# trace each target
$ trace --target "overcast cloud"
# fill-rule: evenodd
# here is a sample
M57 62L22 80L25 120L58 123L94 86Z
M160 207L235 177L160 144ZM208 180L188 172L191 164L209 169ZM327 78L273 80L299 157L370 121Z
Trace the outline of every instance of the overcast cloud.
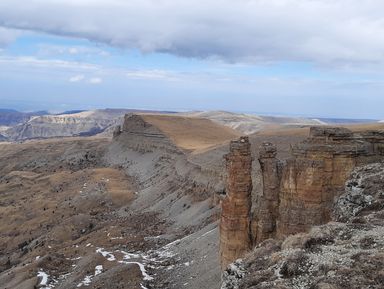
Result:
M23 29L84 38L126 48L137 48L145 52L165 52L181 56L202 58L215 57L231 62L287 61L310 61L323 64L384 62L384 1L378 0L213 0L206 1L152 0L33 0L26 1L10 0L0 0L0 27ZM8 30L0 29L0 44L10 42Z
M12 29L8 29L1 27L0 28L0 48L5 46L6 45L7 45L14 41L20 33L19 32L19 31Z

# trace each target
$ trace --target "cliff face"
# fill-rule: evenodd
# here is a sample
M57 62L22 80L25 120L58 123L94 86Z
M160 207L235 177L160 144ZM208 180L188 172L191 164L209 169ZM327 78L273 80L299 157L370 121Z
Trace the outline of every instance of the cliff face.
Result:
M335 199L343 193L346 180L356 166L377 161L384 158L384 132L367 132L359 134L355 134L345 128L314 127L310 131L310 135L308 139L292 147L292 157L282 164L276 157L276 149L273 144L265 143L260 149L259 160L262 174L263 188L262 194L258 197L254 207L252 219L248 225L251 229L249 238L241 244L237 243L237 248L232 247L233 252L239 249L240 253L222 257L224 264L232 257L232 262L241 256L240 252L244 252L244 248L249 247L249 243L256 245L265 240L271 238L282 239L292 234L308 231L312 226L324 224L331 220L332 207ZM235 203L228 204L232 198L226 198L223 203L222 222L226 215L229 207L234 206L231 216L235 216L242 213L242 209L237 211ZM234 240L226 240L222 245L230 244ZM240 175L244 172L238 170L236 174ZM237 188L231 188L235 193ZM245 169L244 174L249 174Z
M258 198L252 222L252 234L253 244L257 244L266 239L276 237L276 222L278 218L279 202L281 167L280 161L276 157L277 153L276 146L270 143L264 143L260 148L259 162L262 173L263 190L262 195Z
M345 182L350 173L357 164L367 162L374 153L371 148L371 144L363 139L355 135L347 129L335 128L312 128L310 132L310 137L305 141L295 146L292 151L293 157L288 161L283 170L283 175L281 181L279 216L277 227L277 236L280 238L291 234L308 230L311 226L322 224L330 220L330 211L334 198L340 195L343 190Z
M258 231L256 243L271 237L283 238L291 234L307 231L313 226L323 224L330 221L333 201L343 192L345 182L353 169L358 165L375 161L383 155L382 151L384 135L378 132L369 132L362 134L355 134L344 128L314 127L310 129L310 135L308 139L292 147L292 157L283 165L281 178L276 168L278 162L272 154L265 153L266 149L261 150L260 157L261 168L264 181L263 195L258 206L262 208L267 207L267 210L258 210L256 219ZM269 226L265 226L265 222L269 222Z
M33 116L19 124L11 127L3 133L11 140L39 139L44 138L80 136L86 136L95 135L104 132L118 123L119 123L124 114L125 113L119 110L99 110L94 111L86 111L72 114L52 115L47 115Z
M376 163L354 168L342 194L333 204L333 222L323 225L314 227L307 233L301 233L290 236L283 241L274 239L267 240L261 243L241 261L231 264L223 275L222 289L277 289L287 289L291 288L306 289L339 289L343 288L358 289L365 288L380 289L384 288L384 218L384 195L382 190L384 183L384 163Z
M251 203L252 181L251 176L252 160L249 141L247 137L243 137L236 141L230 142L230 152L225 156L226 160L227 177L226 184L226 195L222 202L222 209L220 227L220 252L222 269L234 260L244 255L251 247L250 227L251 221L250 215L251 207Z

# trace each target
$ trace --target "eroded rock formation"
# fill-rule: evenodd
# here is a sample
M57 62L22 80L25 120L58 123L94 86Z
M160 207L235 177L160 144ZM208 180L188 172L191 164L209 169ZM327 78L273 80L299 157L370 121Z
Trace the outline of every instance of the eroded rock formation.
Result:
M155 126L144 120L142 116L135 114L126 114L124 117L124 121L122 126L117 126L114 131L113 134L115 140L119 140L131 149L144 153L153 152L161 149L173 154L181 154L181 152L169 138L161 131Z
M276 222L278 218L281 169L281 162L276 158L277 152L276 146L270 143L265 143L260 147L259 160L262 173L263 190L262 194L258 199L255 210L254 217L252 221L252 235L253 243L256 244L266 239L275 237L276 233Z
M330 221L333 201L343 192L345 183L352 170L358 165L371 162L381 156L377 148L381 147L379 143L384 139L384 135L379 138L370 138L376 133L366 133L365 135L355 134L348 130L341 128L315 127L310 129L310 137L305 141L293 147L292 152L293 156L284 166L280 189L280 201L276 232L277 237L281 238L288 235L309 230L314 225L319 225Z
M262 174L263 190L253 207L253 217L249 219L249 200L242 186L237 184L236 180L248 174L249 167L241 164L243 159L236 154L237 142L232 149L227 167L228 173L228 187L227 196L222 203L221 232L221 248L222 266L234 261L246 252L246 249L270 238L282 239L292 234L308 231L312 226L323 224L331 220L331 213L335 198L339 197L344 191L344 184L353 170L357 166L375 162L384 158L384 132L372 131L357 134L345 128L313 127L310 131L310 135L308 139L292 147L292 157L284 163L276 159L276 146L267 142L260 147L259 160ZM248 239L244 233L248 227L250 229ZM231 165L234 159L239 164L234 167Z
M230 142L230 152L225 156L226 160L227 177L226 184L226 195L222 202L222 209L220 227L220 252L222 269L234 260L244 255L251 247L250 227L251 221L250 213L251 211L251 203L252 181L251 177L252 159L248 137L242 137L238 140Z
M292 235L284 240L270 239L263 242L240 261L230 265L223 275L222 289L240 288L245 289L288 289L292 288L337 289L347 288L352 289L370 288L375 289L384 289L384 218L384 195L383 191L384 179L384 163L377 163L355 168L346 184L345 191L334 203L333 215L336 222L330 222L324 225L313 227L309 232Z

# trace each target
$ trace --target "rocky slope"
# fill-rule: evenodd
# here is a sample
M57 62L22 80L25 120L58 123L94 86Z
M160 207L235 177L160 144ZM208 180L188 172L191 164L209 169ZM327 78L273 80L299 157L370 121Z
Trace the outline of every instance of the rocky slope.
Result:
M119 123L120 123L123 116L126 111L122 110L97 110L95 111L87 111L70 114L33 116L24 122L12 127L5 132L5 135L11 140L20 140L42 138L73 136L82 136L98 134Z
M15 110L7 109L0 109L0 126L11 126L19 124L29 120L30 118L34 116L38 116L47 114L47 112L45 111L34 112L28 113L20 112Z
M312 228L309 233L302 233L290 236L283 241L270 239L261 243L243 259L231 264L224 273L224 281L222 285L222 289L248 288L257 289L277 288L282 289L294 288L301 289L328 289L349 288L353 289L368 288L376 289L384 288L384 196L383 192L384 180L384 163L378 163L356 168L347 182L345 188L345 193L334 202L333 221L325 225Z
M218 288L220 281L220 271L218 253L217 209L212 202L212 195L223 188L222 178L223 166L199 161L197 153L192 156L197 158L195 163L190 161L191 154L176 145L167 134L138 115L129 115L114 140L99 138L69 138L32 141L19 144L0 144L0 219L0 288L28 289L33 288L164 288Z

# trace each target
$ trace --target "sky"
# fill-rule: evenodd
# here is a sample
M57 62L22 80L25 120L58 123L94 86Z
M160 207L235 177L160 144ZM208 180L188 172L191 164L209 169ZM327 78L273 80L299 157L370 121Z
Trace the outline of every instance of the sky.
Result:
M359 118L384 119L384 2L379 0L256 0L67 0L0 0L0 108L11 108L24 111L47 110L56 112L75 109L116 108L128 108L162 110L223 110L248 113L318 117Z

